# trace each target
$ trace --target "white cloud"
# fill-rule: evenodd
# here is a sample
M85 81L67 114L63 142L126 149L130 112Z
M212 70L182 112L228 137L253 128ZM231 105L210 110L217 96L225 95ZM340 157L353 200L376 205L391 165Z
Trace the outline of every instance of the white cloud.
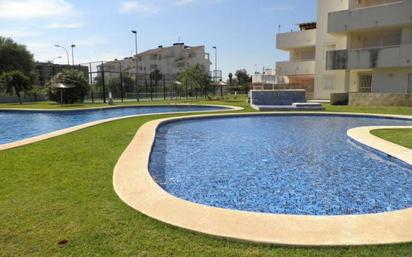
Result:
M0 0L0 18L7 19L27 19L44 18L59 17L57 18L73 16L76 12L72 4L65 0Z
M54 22L56 23L52 23L46 26L49 29L77 29L82 28L87 24L83 23L79 23L61 22Z
M132 13L130 12L139 13L156 13L159 11L159 7L151 1L126 1L121 3L120 8L120 12L123 13Z
M135 13L150 14L154 14L158 13L164 9L170 7L180 7L189 5L194 4L205 4L218 3L224 0L202 0L204 1L196 0L172 0L174 1L166 0L129 0L123 1L120 5L120 13Z

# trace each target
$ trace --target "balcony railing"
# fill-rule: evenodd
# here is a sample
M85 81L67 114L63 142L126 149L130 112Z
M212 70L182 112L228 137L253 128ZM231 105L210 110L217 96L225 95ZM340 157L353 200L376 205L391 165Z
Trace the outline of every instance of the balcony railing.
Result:
M402 3L405 1L401 0L382 0L378 2L377 2L362 4L355 4L352 8L352 10L356 10L370 8L381 6L387 6L389 5Z
M308 30L292 32L284 33L277 34L276 39L276 47L279 49L285 50L297 48L302 48L314 46L316 45L316 29L311 29L313 30Z
M397 27L410 24L411 20L410 19L411 15L412 1L398 1L384 4L367 6L367 7L358 8L328 13L328 33L339 33L351 31L357 31L374 28L372 29L387 27Z
M311 75L315 73L315 60L303 60L301 61L293 61L277 62L276 65L276 69L277 75L285 76L300 75Z
M412 44L401 44L403 45L391 46L385 46L372 48L344 50L328 51L326 57L326 70L363 69L381 68L400 67L412 67Z

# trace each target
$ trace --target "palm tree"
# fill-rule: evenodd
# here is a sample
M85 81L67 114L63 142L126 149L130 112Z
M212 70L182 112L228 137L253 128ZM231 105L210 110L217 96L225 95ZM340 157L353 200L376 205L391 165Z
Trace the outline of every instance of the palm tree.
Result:
M18 98L20 104L22 104L21 93L22 92L26 92L30 90L31 88L30 78L25 75L22 71L16 70L14 71L4 72L0 77L0 84L5 90L5 92L11 95L15 94Z

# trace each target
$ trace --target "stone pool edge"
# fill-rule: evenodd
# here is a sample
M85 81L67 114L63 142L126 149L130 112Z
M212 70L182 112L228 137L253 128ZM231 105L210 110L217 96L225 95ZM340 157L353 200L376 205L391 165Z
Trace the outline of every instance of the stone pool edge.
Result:
M377 214L342 216L310 216L266 214L217 208L198 204L177 198L162 189L151 177L148 168L150 157L158 126L166 122L197 118L267 115L303 115L307 114L324 115L360 116L373 117L412 119L408 116L346 113L292 112L270 112L266 113L257 113L200 115L162 119L149 122L141 127L115 166L113 178L113 186L120 199L134 209L152 218L174 226L207 235L250 242L281 245L320 246L376 245L412 242L412 213L412 208L398 211Z
M407 148L380 138L370 133L375 130L388 129L412 129L412 126L369 126L367 127L360 127L351 129L347 131L347 135L352 139L360 143L376 150L383 153L400 160L412 166L412 149Z
M189 106L210 107L223 107L228 109L215 110L201 111L179 112L158 113L142 114L132 115L99 120L67 128L44 134L33 137L4 144L0 144L0 151L8 150L10 149L19 147L38 142L63 135L87 128L102 124L120 120L124 119L147 116L154 115L166 115L202 113L210 112L214 112L218 113L221 112L240 111L244 109L242 107L221 105L202 105L180 104L173 105L163 105L127 106L109 107L89 108L85 109L63 110L48 110L26 109L0 109L0 111L8 111L25 112L29 111L36 112L70 112L94 110L107 109L129 108L138 107L156 107L179 106L184 106L191 107Z

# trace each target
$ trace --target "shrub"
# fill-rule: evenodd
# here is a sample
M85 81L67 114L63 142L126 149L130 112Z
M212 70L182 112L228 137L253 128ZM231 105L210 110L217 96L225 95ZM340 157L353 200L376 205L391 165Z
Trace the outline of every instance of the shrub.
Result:
M18 98L20 104L22 104L21 93L22 92L26 92L30 90L31 89L31 85L30 78L25 75L22 71L18 70L14 70L14 71L3 72L0 77L0 88L4 88L5 92L11 95L15 94Z
M60 89L54 86L58 83L62 83L68 85L74 86L73 88L63 89L63 103L68 104L72 104L76 102L83 102L85 98L88 94L90 90L90 86L83 72L78 70L72 69L68 69L62 71L56 75L47 83L49 100L60 102L61 100Z

